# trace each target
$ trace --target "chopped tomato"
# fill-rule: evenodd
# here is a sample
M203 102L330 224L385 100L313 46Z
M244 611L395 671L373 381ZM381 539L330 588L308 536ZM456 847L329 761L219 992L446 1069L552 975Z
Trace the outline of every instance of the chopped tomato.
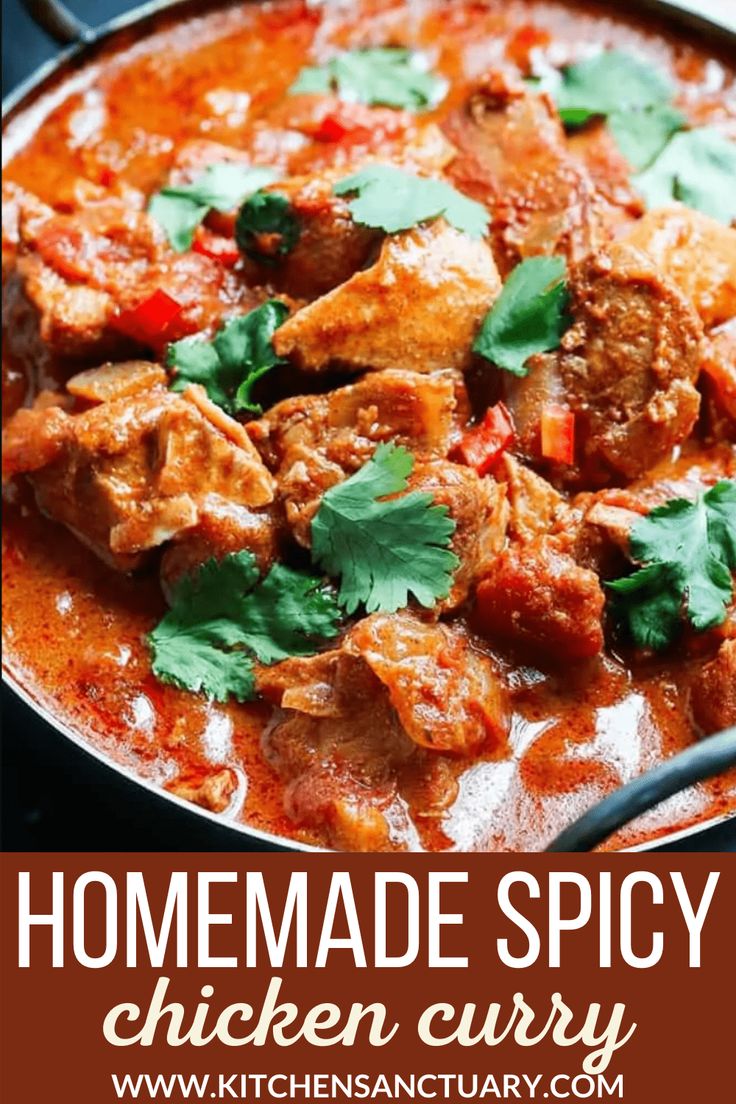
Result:
M736 363L731 354L736 354L736 328L731 328L730 324L724 328L708 346L702 365L703 371L712 381L717 393L719 404L731 418L736 418Z
M331 113L324 116L314 134L314 138L318 141L327 142L340 142L348 138L353 142L369 141L372 132L364 126L351 121L345 117L344 113Z
M375 108L360 104L337 102L319 121L311 132L316 141L335 142L372 143L401 134L411 125L411 120L406 112L389 109Z
M120 312L114 320L113 324L117 330L145 344L150 344L160 338L172 322L176 319L183 309L182 305L166 292L159 288L134 308Z
M533 50L546 47L551 43L551 37L550 32L530 23L520 26L510 38L506 47L506 55L512 61L527 75L531 70L531 55Z
M235 266L241 255L234 238L215 233L200 225L195 234L192 247L194 251L212 259L227 267Z
M543 409L541 419L541 445L542 455L547 459L566 464L572 464L574 459L575 441L575 417L573 412L558 404L550 404Z
M487 410L482 422L466 432L454 451L456 456L468 466L473 468L482 476L489 472L502 453L511 442L514 436L514 426L510 413L504 404L500 402Z
M278 30L284 27L289 27L293 35L295 26L301 21L317 23L320 17L315 5L311 5L308 0L290 0L290 2L276 5L264 5L259 14L262 23L266 28Z
M98 178L100 185L106 188L112 188L117 181L118 175L112 167L104 164L100 169Z

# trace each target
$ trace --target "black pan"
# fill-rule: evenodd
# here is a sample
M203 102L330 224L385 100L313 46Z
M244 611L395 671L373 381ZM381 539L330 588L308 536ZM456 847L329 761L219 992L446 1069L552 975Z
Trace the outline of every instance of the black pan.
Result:
M22 683L20 674L3 665L3 681L11 694L6 715L15 729L36 729L36 748L53 762L61 777L81 775L96 797L98 808L125 820L141 820L150 827L149 842L153 849L264 850L312 851L316 848L226 820L158 788L129 769L112 761L44 707ZM125 36L143 37L173 14L185 17L223 6L222 0L153 0L95 29L82 22L57 0L23 0L26 8L40 27L65 48L15 89L3 103L4 126L10 123L16 114L52 91L62 79ZM563 832L547 849L554 851L586 851L598 846L631 820L681 790L736 766L736 727L706 739L611 794ZM712 46L736 50L736 34L711 20L663 0L630 0L626 6L658 16L665 24L689 31ZM723 815L636 848L643 851L665 844L674 845L704 830L726 822L736 826L736 818ZM98 848L98 841L91 837L81 845L86 849Z

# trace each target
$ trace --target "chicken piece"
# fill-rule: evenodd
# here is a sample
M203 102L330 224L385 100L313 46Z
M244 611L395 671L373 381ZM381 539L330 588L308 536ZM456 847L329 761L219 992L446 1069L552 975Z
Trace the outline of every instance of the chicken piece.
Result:
M131 397L143 391L147 391L154 387L167 385L167 376L165 370L157 363L145 361L129 361L131 362L110 363L100 367L83 371L70 378L66 384L66 391L76 398L92 403L106 402Z
M535 255L562 254L571 262L577 262L606 241L599 200L586 169L570 152L562 125L549 95L532 92L528 87L499 72L492 72L483 86L474 91L465 105L445 120L444 131L460 153L446 171L460 190L486 205L492 216L491 229L495 258L504 277L521 260Z
M547 537L526 545L509 547L496 561L490 572L478 585L476 603L476 624L487 638L505 640L552 663L586 659L601 652L604 642L602 621L605 597L595 572L577 565L570 555L559 551Z
M258 685L263 695L287 709L294 709L318 718L338 718L351 711L350 695L345 695L341 677L342 660L349 656L348 669L367 666L381 685L397 715L404 732L415 745L436 751L464 755L475 754L480 748L502 744L508 729L505 694L501 680L490 659L474 648L468 635L458 627L423 622L409 613L377 614L364 618L349 630L339 648L315 657L288 660L259 672Z
M564 337L560 369L567 402L576 414L577 451L585 478L595 479L598 471L633 480L688 436L699 413L699 395L694 386L700 367L702 325L689 302L646 256L621 243L587 261L575 272L571 285L574 326Z
M298 396L279 402L260 421L249 424L248 429L270 468L275 472L287 519L297 540L307 548L310 543L310 524L324 491L359 469L372 455L379 443L391 440L408 448L418 458L445 457L468 416L468 404L461 376L450 371L430 376L396 369L368 374L356 383L322 395Z
M460 756L502 743L507 731L505 691L490 659L474 651L466 634L444 625L427 625L406 614L374 615L355 625L338 649L305 659L292 659L259 672L259 689L286 712L264 734L264 751L269 761L286 781L285 811L299 823L326 830L335 846L351 850L390 850L417 847L416 823L441 816L456 797L457 784L450 756Z
M280 253L281 236L273 233L255 234L244 260L244 271L249 283L266 285L297 299L314 300L340 285L376 258L383 236L381 231L358 224L351 217L348 200L334 194L334 186L348 174L363 167L375 158L366 155L365 142L362 146L352 143L340 147L347 156L336 160L333 154L327 167L311 166L308 174L293 175L262 188L263 192L285 197L289 203L289 215L296 223L299 237L287 253ZM388 116L401 133L407 128L399 126L403 113L387 109L373 109L357 104L342 104L342 115L354 113L382 119ZM227 212L210 212L207 223L222 234L234 237L238 210ZM437 149L428 168L435 173L451 158L453 151L434 127ZM411 169L416 167L418 147L411 141L399 146L391 161ZM297 99L317 100L321 107L316 118L324 120L331 103L341 103L333 98L308 96ZM198 142L187 145L200 168L206 155L201 149L215 144ZM368 132L370 143L379 143L388 123L384 121L375 132ZM420 167L430 156L430 150L422 145L423 155L418 158ZM192 177L191 169L185 169L183 177ZM295 111L291 96L287 106ZM314 112L307 114L311 121Z
M264 696L280 704L285 712L263 731L262 744L265 757L284 782L284 806L286 814L299 826L316 829L340 850L373 851L405 850L415 846L416 832L400 792L402 777L419 758L429 768L430 753L417 749L404 732L379 681L363 661L338 649L305 659L291 659L260 672L259 689ZM455 798L456 786L451 784L435 792L434 805L449 804ZM415 808L411 810L415 817L424 810Z
M503 488L490 479L482 479L468 468L442 461L419 465L409 478L407 492L418 491L432 494L435 503L447 505L450 518L457 524L450 547L460 560L449 594L435 605L435 613L446 612L455 609L465 601L477 579L503 544L508 510ZM344 478L344 472L336 465L318 459L309 471L306 483L291 470L280 483L280 490L285 499L287 521L292 525L295 538L307 548L311 543L311 521L319 507L323 491ZM305 502L298 497L300 492L309 496Z
M509 507L504 487L489 477L479 477L473 469L443 460L436 460L416 465L408 480L408 492L418 491L431 494L436 504L445 506L456 527L450 546L459 561L448 596L437 603L436 612L446 612L456 609L467 599L477 581L488 569L505 542Z
M294 297L315 300L349 279L378 252L382 236L380 231L357 224L351 217L347 200L334 194L333 185L346 174L343 170L333 170L321 174L289 179L267 187L263 191L287 197L290 205L290 215L296 219L299 227L299 238L287 254L280 254L274 247L274 235L262 235L254 241L254 252L249 253L245 270L251 282L268 283L279 291Z
M532 358L526 378L503 376L504 396L517 428L516 448L523 458L545 466L554 481L593 487L640 476L688 436L698 416L700 397L695 387L702 356L702 323L684 295L664 276L659 275L651 259L627 245L616 244L573 269L569 283L574 324L563 337L561 351ZM576 459L572 468L546 463L541 454L540 425L543 411L550 404L563 404L575 413Z
M736 479L736 450L726 441L707 450L700 445L693 451L686 450L675 460L668 460L654 466L642 478L631 483L625 488L611 488L577 495L566 509L561 511L551 531L556 547L568 553L582 566L591 568L602 578L618 577L627 569L630 535L633 524L653 509L675 499L693 500L722 479Z
M631 183L632 167L621 152L615 139L604 119L596 119L566 135L569 152L584 165L598 194L605 199L606 205L602 211L607 229L617 232L624 230L643 214L645 208L641 197Z
M347 635L344 646L348 651L361 657L386 689L403 729L414 743L431 750L467 755L502 743L508 730L504 689L490 659L474 649L470 640L460 629L442 624L427 625L408 614L374 614L358 623Z
M4 317L10 351L31 369L51 357L83 359L119 358L137 347L161 349L167 342L215 326L226 313L255 306L259 300L236 275L206 256L191 252L179 254L172 252L160 227L150 216L118 199L108 199L71 214L59 214L34 202L20 207L18 256L8 282ZM169 321L141 320L134 313L156 293L168 297Z
M2 182L2 272L3 284L13 270L21 240L21 218L34 215L46 217L52 212L49 207L19 185L9 179Z
M564 508L565 501L561 494L543 478L508 453L503 453L497 477L505 479L509 506L508 532L512 539L525 543L550 530L555 519Z
M549 532L551 546L572 558L580 567L591 570L602 580L620 576L630 568L629 551L629 539L632 526L647 510L639 506L625 492L605 491L579 495L559 511Z
M73 440L73 422L60 405L48 405L44 403L32 409L21 408L12 417L3 431L2 448L2 476L4 482L17 474L34 472L54 464Z
M703 666L691 692L691 707L697 724L706 735L714 734L732 726L736 726L736 639L726 639L721 645L715 658Z
M609 490L598 494L598 499L644 513L674 498L694 499L705 490L723 479L736 479L736 451L730 443L724 441L710 448L699 447L692 450L686 449L674 460L668 459L653 467L623 491Z
M234 770L226 767L218 770L195 768L186 771L165 785L166 790L213 813L224 813L231 803L238 786L237 776Z
M261 572L265 574L276 559L280 545L280 531L273 509L268 506L256 509L232 502L219 495L206 495L198 505L198 518L194 527L176 535L163 552L160 570L162 589L169 598L176 584L183 575L189 574L211 558L219 559L230 553L247 550L254 554Z
M714 437L733 437L736 426L736 317L723 326L711 332L706 340L702 368L703 374L701 378L706 400L709 425Z
M439 218L429 225L385 238L378 262L287 319L274 336L274 347L280 356L290 356L307 371L321 371L334 363L350 370L400 368L426 372L450 368L462 369L470 365L472 343L482 319L501 290L501 282L490 250L484 241L470 239Z
M692 303L707 329L736 317L736 229L727 226L692 208L677 205L650 211L635 224L623 241L647 254L653 261L658 272L668 277Z
M503 399L511 415L515 432L511 449L523 460L543 463L541 452L541 425L543 413L547 407L554 404L564 406L566 397L559 364L559 354L555 353L536 354L528 360L526 366L527 372L526 376L517 376L504 372L501 380Z
M21 256L8 277L3 303L3 330L8 351L24 368L29 379L59 358L75 357L79 360L98 360L118 354L125 355L132 351L132 341L112 330L110 323L115 312L112 300L108 293L82 284L73 285L64 280L36 256Z
M427 375L400 369L390 369L365 375L356 382L320 395L296 396L276 404L259 420L246 427L271 467L282 468L294 450L322 448L349 468L356 471L379 442L393 440L404 445L418 456L446 456L470 415L468 400L460 373L444 372ZM353 460L348 459L341 444L333 444L345 437L367 439L367 447L357 445Z
M199 388L192 387L179 396L161 388L94 406L87 412L71 416L54 407L39 411L20 411L8 425L4 461L9 474L29 471L40 510L66 525L103 560L119 570L132 570L140 564L144 552L197 525L200 505L205 496L214 495L247 507L261 507L273 501L273 481L243 428L210 404Z

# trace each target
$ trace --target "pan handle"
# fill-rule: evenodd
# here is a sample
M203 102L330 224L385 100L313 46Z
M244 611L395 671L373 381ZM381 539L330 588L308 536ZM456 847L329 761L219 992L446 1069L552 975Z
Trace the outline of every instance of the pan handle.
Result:
M592 850L629 822L684 789L736 767L736 726L715 735L705 738L630 782L601 801L561 833L545 850L552 852L579 852Z
M93 41L96 32L90 26L70 12L60 0L22 0L24 6L35 23L53 39L61 45L69 45L75 43Z

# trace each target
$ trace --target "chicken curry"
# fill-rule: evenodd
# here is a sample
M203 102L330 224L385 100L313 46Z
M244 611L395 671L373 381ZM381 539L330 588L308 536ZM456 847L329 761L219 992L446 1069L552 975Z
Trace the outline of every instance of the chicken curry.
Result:
M7 669L36 699L118 762L217 815L294 840L346 850L537 850L598 799L689 744L736 723L736 70L734 58L610 6L539 0L279 0L214 8L178 22L164 15L143 39L126 31L7 124L4 196L4 626ZM694 787L618 835L613 846L632 845L736 809L734 775Z

